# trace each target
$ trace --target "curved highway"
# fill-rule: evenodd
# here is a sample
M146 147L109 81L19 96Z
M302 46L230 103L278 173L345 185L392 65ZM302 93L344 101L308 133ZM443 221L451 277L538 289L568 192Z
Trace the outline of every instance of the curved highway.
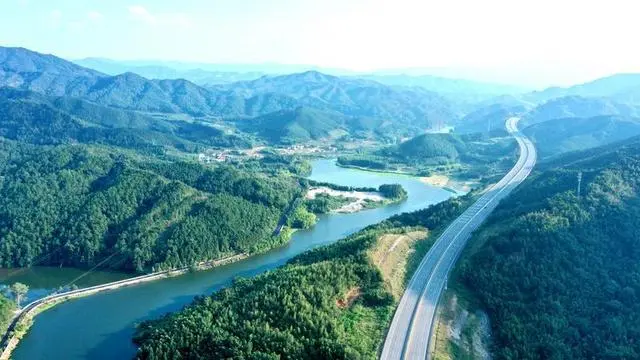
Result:
M444 231L423 259L410 281L401 299L387 334L381 355L381 360L412 359L424 359L429 357L428 350L438 301L447 281L450 271L471 235L496 207L500 200L504 198L528 176L536 162L536 151L532 142L517 130L518 117L508 118L505 125L510 134L517 140L520 150L519 159L512 169L461 215Z

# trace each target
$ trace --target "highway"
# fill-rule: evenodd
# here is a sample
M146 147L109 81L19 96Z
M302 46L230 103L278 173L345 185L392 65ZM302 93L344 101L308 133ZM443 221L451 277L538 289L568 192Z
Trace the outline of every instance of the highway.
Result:
M428 351L438 302L451 270L471 235L503 199L529 175L536 162L536 151L533 143L518 130L517 125L519 118L513 117L506 120L505 126L509 132L518 142L520 155L515 165L499 182L494 185L460 216L449 225L437 240L422 261L410 281L401 299L387 334L381 355L381 360L412 359L424 359L429 357Z

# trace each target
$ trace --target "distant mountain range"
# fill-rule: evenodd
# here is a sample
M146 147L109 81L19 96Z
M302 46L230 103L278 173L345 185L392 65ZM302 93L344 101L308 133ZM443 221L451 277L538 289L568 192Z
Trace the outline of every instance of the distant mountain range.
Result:
M326 75L315 71L281 76L265 76L255 80L207 87L202 87L184 79L150 80L133 73L126 73L113 76L85 68L54 56L41 54L21 48L0 48L0 85L44 94L50 96L67 96L82 99L99 105L150 113L186 114L197 117L213 117L227 119L247 118L290 111L305 107L327 112L336 112L349 118L377 118L381 122L397 124L396 131L405 133L425 130L437 124L453 122L460 115L452 104L440 95L418 88L395 88L371 81Z
M589 82L565 88L552 87L543 91L531 93L529 97L537 101L544 101L559 97L568 96L595 97L606 97L622 103L633 104L640 104L640 74L616 74Z
M174 65L161 62L124 62L98 58L88 58L74 61L78 65L96 70L109 75L113 76L129 72L134 73L149 79L184 79L200 85L210 85L230 83L238 81L251 80L266 75L266 72L252 70L250 71L238 71L242 69L222 66L221 69L227 70L205 70L199 67L190 67L186 64L180 65Z
M263 94L278 94L292 98L300 105L321 110L338 112L347 116L368 117L384 119L416 129L427 129L435 123L449 123L461 115L451 103L437 93L418 88L410 89L389 87L373 81L352 78L338 77L324 74L314 71L309 71L304 73L278 76L266 76L253 81L241 82L215 87L217 91L227 91L247 99Z
M133 69L146 67L170 69L176 71L182 71L199 70L207 72L220 73L234 73L238 74L255 73L275 75L297 73L309 71L316 71L341 76L347 76L354 75L357 73L346 69L322 67L310 65L296 64L264 63L211 63L176 61L148 60L117 60L102 58L91 57L83 59L71 60L76 64L106 73L131 72Z
M189 82L182 80L170 81L148 80L131 72L115 76L109 76L99 72L82 67L51 55L45 55L20 48L0 48L0 86L5 86L32 91L52 96L69 96L84 99L102 105L148 112L183 113L198 115L216 112L222 99L214 97L207 91Z
M595 96L607 93L617 93L620 83L632 84L636 75L616 77L615 82L608 78L588 84L577 86L570 90L566 89L555 94L576 93L584 94L562 96L541 102L537 105L517 98L501 98L506 101L482 107L466 115L456 124L455 133L489 132L503 131L503 124L506 118L513 116L521 116L521 127L536 143L543 158L554 156L570 151L582 150L618 141L640 134L640 104L633 102L619 101L620 97ZM628 81L620 81L624 77Z
M524 124L530 125L555 119L572 118L584 118L605 115L615 115L640 118L640 107L628 104L620 103L608 98L597 97L593 98L577 96L566 96L564 97L556 98L539 105L524 115Z
M82 102L81 110L94 106L101 107L100 113L105 113L105 109L133 111L145 116L156 114L166 117L177 115L206 122L221 120L266 142L284 143L339 138L372 138L394 143L399 138L412 137L431 129L454 125L458 133L484 132L501 128L505 117L521 115L526 126L557 119L615 116L640 119L640 74L622 74L567 88L552 88L539 92L522 93L525 89L509 86L423 75L417 76L390 74L359 74L349 73L345 76L336 76L312 70L299 73L280 75L263 75L263 71L243 72L239 70L251 70L251 65L219 65L164 62L120 62L102 59L85 59L73 63L51 55L45 55L25 49L0 47L0 86L33 92L57 99L54 108L72 116L75 110L57 108L63 103ZM285 71L289 67L267 64L262 67L270 72ZM169 79L148 79L138 73L154 77L169 77ZM86 68L76 63L92 66L103 71ZM183 76L206 85L179 78ZM133 70L140 73L119 72Z
M470 101L475 101L508 94L521 94L529 91L529 89L522 87L460 79L455 79L429 75L414 75L399 74L393 75L372 74L368 75L362 75L358 77L375 81L388 85L411 87L419 87L429 91L436 92L446 96L454 96L458 98L462 97Z

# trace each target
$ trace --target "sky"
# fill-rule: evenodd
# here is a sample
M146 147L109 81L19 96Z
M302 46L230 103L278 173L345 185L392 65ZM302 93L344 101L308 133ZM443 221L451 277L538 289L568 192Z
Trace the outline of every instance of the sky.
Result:
M71 59L101 57L124 60L174 60L213 63L262 63L305 64L367 72L385 69L424 68L450 76L534 86L567 85L621 72L640 72L640 47L636 38L640 31L640 21L636 21L640 6L635 0L580 1L566 0L181 0L0 0L0 45L22 47Z

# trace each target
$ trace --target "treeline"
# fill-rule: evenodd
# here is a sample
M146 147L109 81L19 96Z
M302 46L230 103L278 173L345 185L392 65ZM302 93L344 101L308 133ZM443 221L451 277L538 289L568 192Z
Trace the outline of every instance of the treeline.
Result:
M207 297L201 297L181 311L156 320L144 322L138 327L134 341L138 346L137 359L179 359L183 358L216 359L228 358L247 359L375 359L394 309L394 298L385 285L380 272L367 255L381 234L407 227L423 226L437 232L462 212L469 202L469 196L450 200L413 213L404 214L365 229L334 244L309 251L296 257L283 267L250 279L238 279L229 287Z
M640 359L640 280L640 165L640 139L636 137L633 141L555 160L554 166L534 176L502 203L471 242L475 246L466 253L458 270L459 279L489 313L492 327L493 354L496 359ZM582 172L581 197L576 194L578 172Z
M377 188L373 187L357 187L341 185L331 183L315 181L310 179L301 179L300 181L303 186L308 187L327 187L334 190L351 192L349 191L368 192L380 192L384 196L394 200L406 197L407 194L403 187L399 184L385 184L381 185Z
M184 162L166 162L101 148L75 145L46 148L0 141L0 184L0 266L7 267L46 265L84 267L101 266L120 270L142 271L191 265L195 262L213 259L236 253L261 251L287 240L272 235L283 212L302 189L293 177L276 178L242 172L226 166L208 169L196 163Z
M376 170L381 170L394 169L388 162L389 159L382 156L375 155L371 154L360 154L358 155L344 155L338 157L337 161L339 165L348 166L352 166Z
M341 191L354 191L371 192L375 192L379 190L374 187L357 187L342 185L331 183L325 182L321 182L309 179L301 179L301 184L307 187L311 186L316 187L327 187L334 190Z

